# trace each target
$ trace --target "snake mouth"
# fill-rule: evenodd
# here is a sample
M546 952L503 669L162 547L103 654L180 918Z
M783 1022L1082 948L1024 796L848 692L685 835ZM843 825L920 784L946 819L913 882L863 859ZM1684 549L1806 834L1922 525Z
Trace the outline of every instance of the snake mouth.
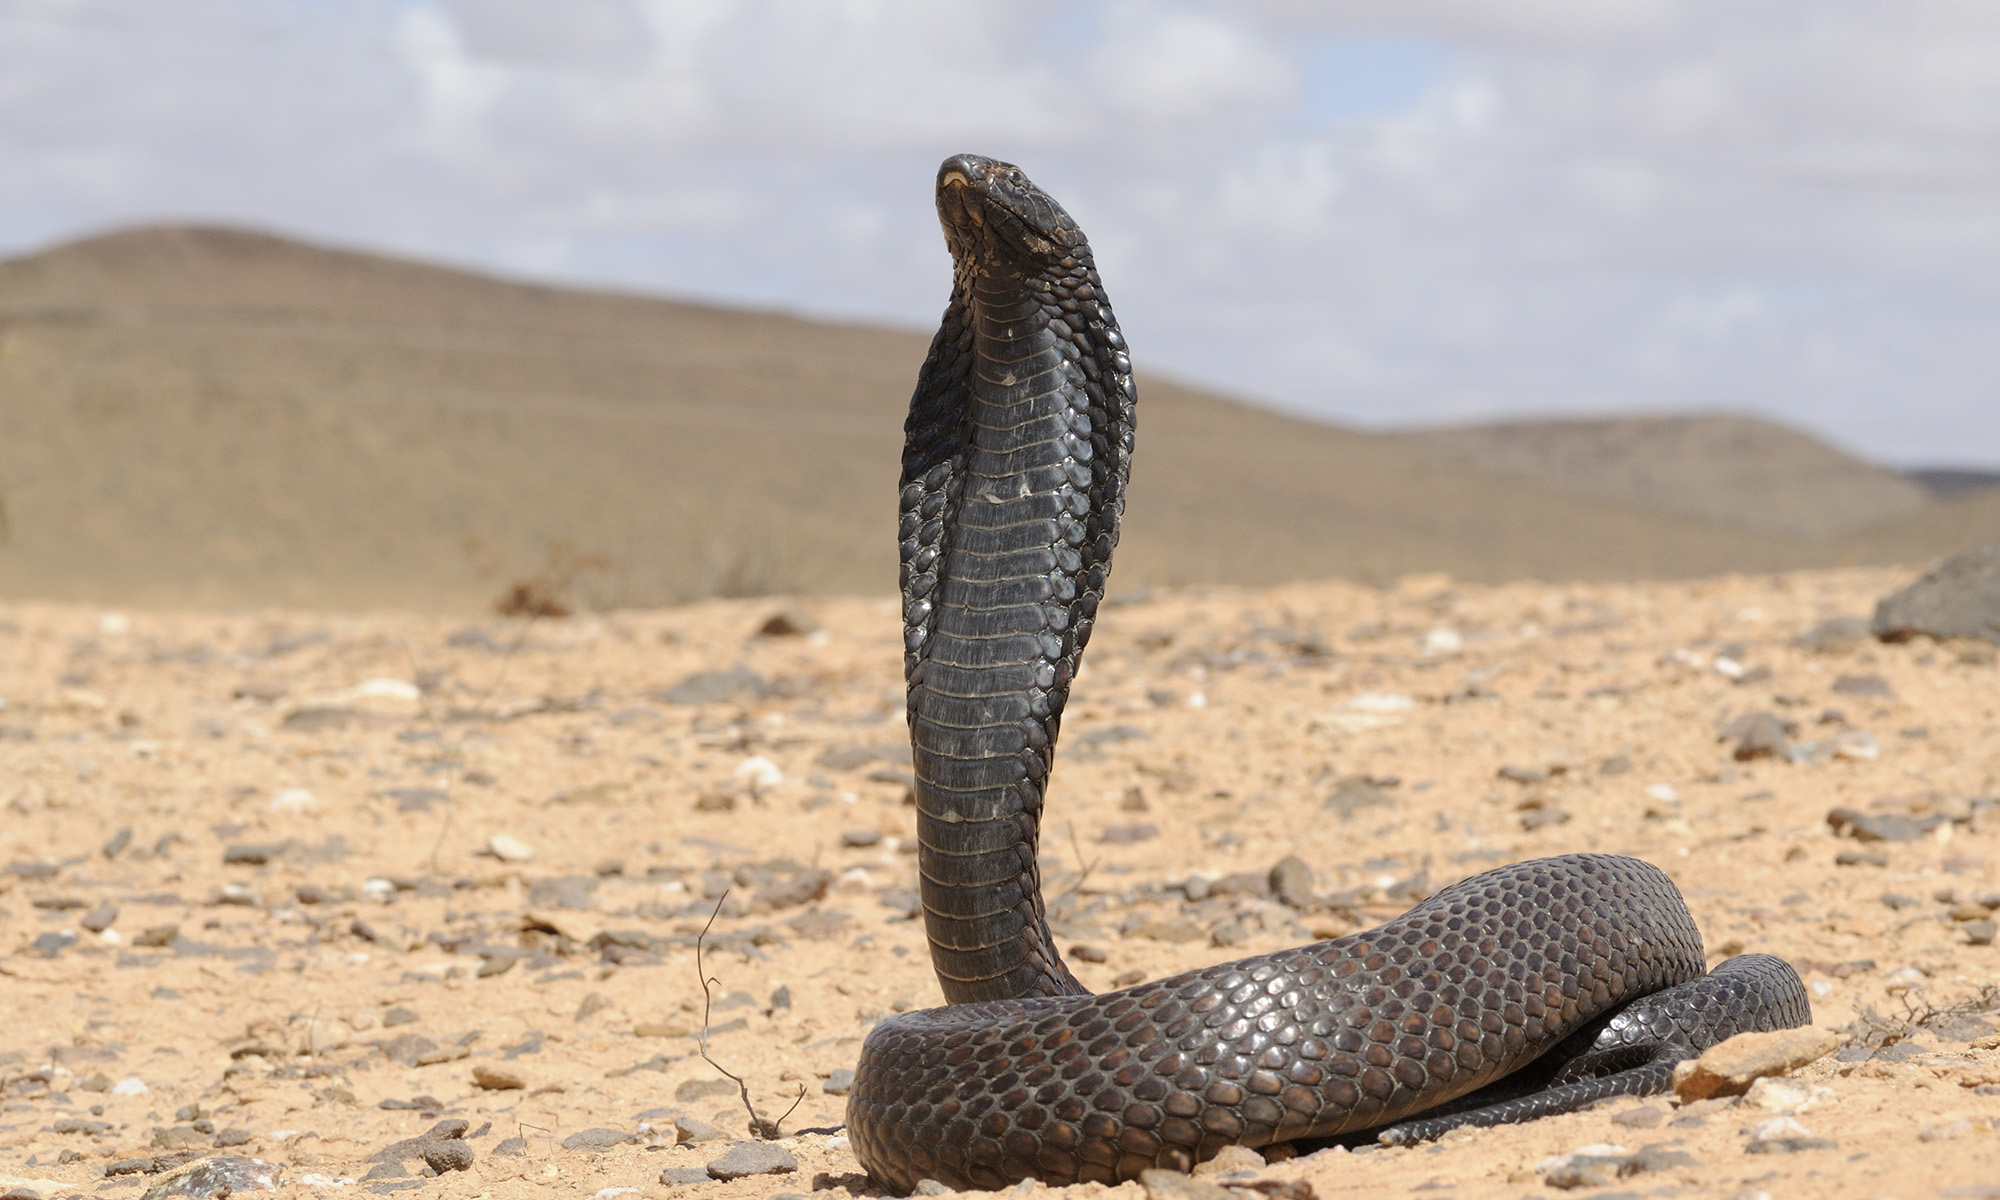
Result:
M1058 259L1083 243L1082 234L1068 214L1012 164L974 154L959 154L946 159L939 168L936 186L937 206L949 240L963 243L952 246L956 258L961 248L996 254L996 260L1021 259L1036 263Z

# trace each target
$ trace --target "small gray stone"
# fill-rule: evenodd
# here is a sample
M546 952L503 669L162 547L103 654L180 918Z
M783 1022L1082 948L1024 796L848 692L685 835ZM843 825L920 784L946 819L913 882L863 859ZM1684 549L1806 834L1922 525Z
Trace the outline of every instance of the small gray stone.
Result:
M153 1173L154 1161L151 1157L133 1157L114 1161L106 1166L105 1173L107 1177Z
M1731 723L1738 742L1732 754L1739 762L1765 757L1786 758L1790 745L1784 721L1772 714L1762 712L1749 715L1748 719Z
M927 1178L918 1181L912 1190L912 1195L921 1196L941 1196L954 1194L955 1189L935 1179Z
M1805 1151L1838 1149L1838 1144L1834 1140L1822 1137L1801 1137L1791 1136L1754 1140L1746 1148L1746 1153L1763 1155L1796 1153Z
M1799 637L1800 644L1805 648L1821 653L1836 653L1854 649L1868 642L1872 636L1869 622L1864 618L1853 616L1837 616L1819 622Z
M758 1175L796 1172L798 1164L796 1158L782 1147L770 1142L756 1141L736 1143L725 1154L707 1163L707 1172L714 1179L729 1180Z
M101 933L112 926L116 921L120 911L117 905L107 901L99 904L90 910L79 922L83 928L93 933Z
M196 1160L159 1177L143 1194L141 1200L166 1200L171 1197L186 1197L190 1200L216 1200L233 1195L275 1190L282 1171L276 1164L249 1157L226 1155Z
M835 1096L845 1096L851 1091L855 1078L855 1073L851 1068L836 1068L822 1083L823 1094Z
M1975 946L1985 946L1992 945L1996 939L1996 922L1989 917L1964 923L1961 927L1967 938L1969 944Z
M729 1136L708 1123L695 1118L682 1116L675 1118L673 1124L676 1134L677 1143L695 1143L725 1140Z
M1283 903L1294 909L1302 911L1312 906L1315 896L1314 870L1303 859L1295 855L1288 855L1273 866L1268 874L1271 893Z
M1365 779L1355 778L1342 781L1322 805L1322 809L1336 812L1344 822L1350 820L1362 809L1393 806L1393 800L1383 789Z
M593 1152L602 1152L618 1146L628 1144L635 1140L633 1135L624 1131L600 1127L593 1127L571 1135L563 1140L561 1146L566 1149Z
M662 1170L658 1179L659 1183L666 1186L676 1186L711 1182L712 1178L705 1167L669 1167Z
M378 1163L369 1170L361 1179L365 1182L409 1178L409 1172L398 1162L392 1160Z
M1876 675L1842 675L1837 677L1830 689L1836 693L1871 698L1894 699L1894 691L1885 679Z
M744 665L729 670L700 672L690 675L672 688L653 694L651 698L659 702L680 705L697 705L732 700L754 700L762 698L768 692L768 685L762 677Z
M462 1139L453 1138L436 1141L423 1148L422 1157L425 1163L440 1176L452 1171L467 1171L474 1163L475 1155L472 1147Z
M240 1128L227 1128L216 1133L212 1144L218 1148L231 1148L248 1144L254 1139L254 1135L248 1130Z
M45 932L34 938L30 944L32 952L47 957L54 957L64 950L77 944L78 938L75 933L67 930Z
M489 1157L513 1157L524 1156L528 1151L528 1145L526 1139L520 1136L511 1136L498 1143L489 1153Z
M1653 1127L1663 1123L1668 1117L1667 1110L1657 1105L1643 1105L1643 1106L1613 1114L1610 1119L1613 1124L1636 1129Z

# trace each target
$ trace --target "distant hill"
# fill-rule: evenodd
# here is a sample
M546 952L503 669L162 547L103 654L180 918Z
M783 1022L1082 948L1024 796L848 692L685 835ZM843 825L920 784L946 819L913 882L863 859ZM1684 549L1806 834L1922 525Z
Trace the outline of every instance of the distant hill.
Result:
M1793 537L1824 540L1924 510L1932 496L1923 484L1845 453L1798 430L1759 419L1729 415L1686 415L1595 419L1531 420L1419 430L1388 435L1398 444L1466 464L1535 481L1549 487L1640 508Z
M234 230L157 226L109 234L0 264L0 595L113 603L480 609L522 582L590 606L656 605L716 594L886 592L894 586L893 510L902 416L928 334L534 285ZM1296 419L1144 375L1140 435L1119 583L1263 583L1326 576L1377 579L1441 570L1467 579L1659 577L1852 561L1920 560L2000 531L1986 508L1933 504L1915 483L1800 451L1785 487L1761 491L1741 474L1708 472L1691 489L1658 480L1620 490L1571 450L1561 470L1521 469L1550 456L1508 436L1491 455L1451 441L1447 431L1381 437ZM1753 515L1709 496L1724 475Z
M1984 491L2000 490L2000 471L1940 467L1908 469L1903 472L1904 476L1921 486L1934 498L1948 500Z

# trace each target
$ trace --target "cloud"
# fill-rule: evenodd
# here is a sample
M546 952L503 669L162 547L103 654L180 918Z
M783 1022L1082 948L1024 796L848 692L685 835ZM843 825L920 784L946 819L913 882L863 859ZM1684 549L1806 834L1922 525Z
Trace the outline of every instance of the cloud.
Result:
M2000 462L2000 338L2000 9L1972 0L1651 0L1100 2L933 0L290 0L0 0L0 248L21 249L110 224L177 216L230 220L522 273L920 325L934 320L949 278L928 189L943 155L969 149L1018 160L1084 223L1141 362L1299 410L1376 423L1535 412L1726 407L1775 414L1886 457Z

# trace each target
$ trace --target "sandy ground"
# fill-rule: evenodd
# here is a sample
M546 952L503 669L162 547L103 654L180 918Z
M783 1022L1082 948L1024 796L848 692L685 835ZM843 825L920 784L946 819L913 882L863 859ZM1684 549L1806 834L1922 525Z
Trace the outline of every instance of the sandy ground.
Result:
M457 1196L869 1193L843 1137L839 1076L880 1014L939 1002L916 920L896 607L888 598L807 602L808 634L760 635L781 602L741 601L525 625L392 616L145 614L27 604L0 609L0 1189L137 1197L154 1169L222 1142L282 1166L287 1189L316 1195L404 1189ZM1061 945L1095 947L1076 972L1096 989L1361 928L1451 880L1507 860L1584 849L1632 853L1665 866L1684 890L1714 954L1767 950L1799 966L1822 1027L1964 1006L2000 977L2000 947L1975 944L2000 880L2000 683L1990 648L1925 643L1810 650L1797 637L1824 617L1863 613L1905 573L1854 571L1649 585L1454 587L1444 580L1131 595L1106 612L1067 719L1043 853ZM1975 1046L2000 1020L1940 1014L1889 1051L1849 1050L1802 1072L1825 1091L1794 1119L1828 1146L1759 1154L1754 1128L1778 1114L1740 1102L1633 1101L1412 1150L1332 1151L1262 1167L1259 1180L1305 1179L1320 1196L1550 1196L1541 1160L1592 1143L1669 1146L1693 1160L1623 1180L1598 1195L1978 1197L2000 1181L2000 1051ZM693 938L727 887L708 947L713 1058L743 1077L760 1114L783 1118L795 1172L675 1186L661 1172L701 1167L746 1133L735 1088L695 1053L703 1006ZM474 1165L436 1179L415 1153L387 1169L370 1157L447 1119L468 1122ZM1718 727L1758 710L1793 724L1791 756L1737 761ZM1264 876L1289 854L1311 865L1314 895L1292 906L1264 893ZM1904 841L1861 841L1827 822L1831 808L1854 809ZM725 1138L677 1145L676 1117L713 1124Z

